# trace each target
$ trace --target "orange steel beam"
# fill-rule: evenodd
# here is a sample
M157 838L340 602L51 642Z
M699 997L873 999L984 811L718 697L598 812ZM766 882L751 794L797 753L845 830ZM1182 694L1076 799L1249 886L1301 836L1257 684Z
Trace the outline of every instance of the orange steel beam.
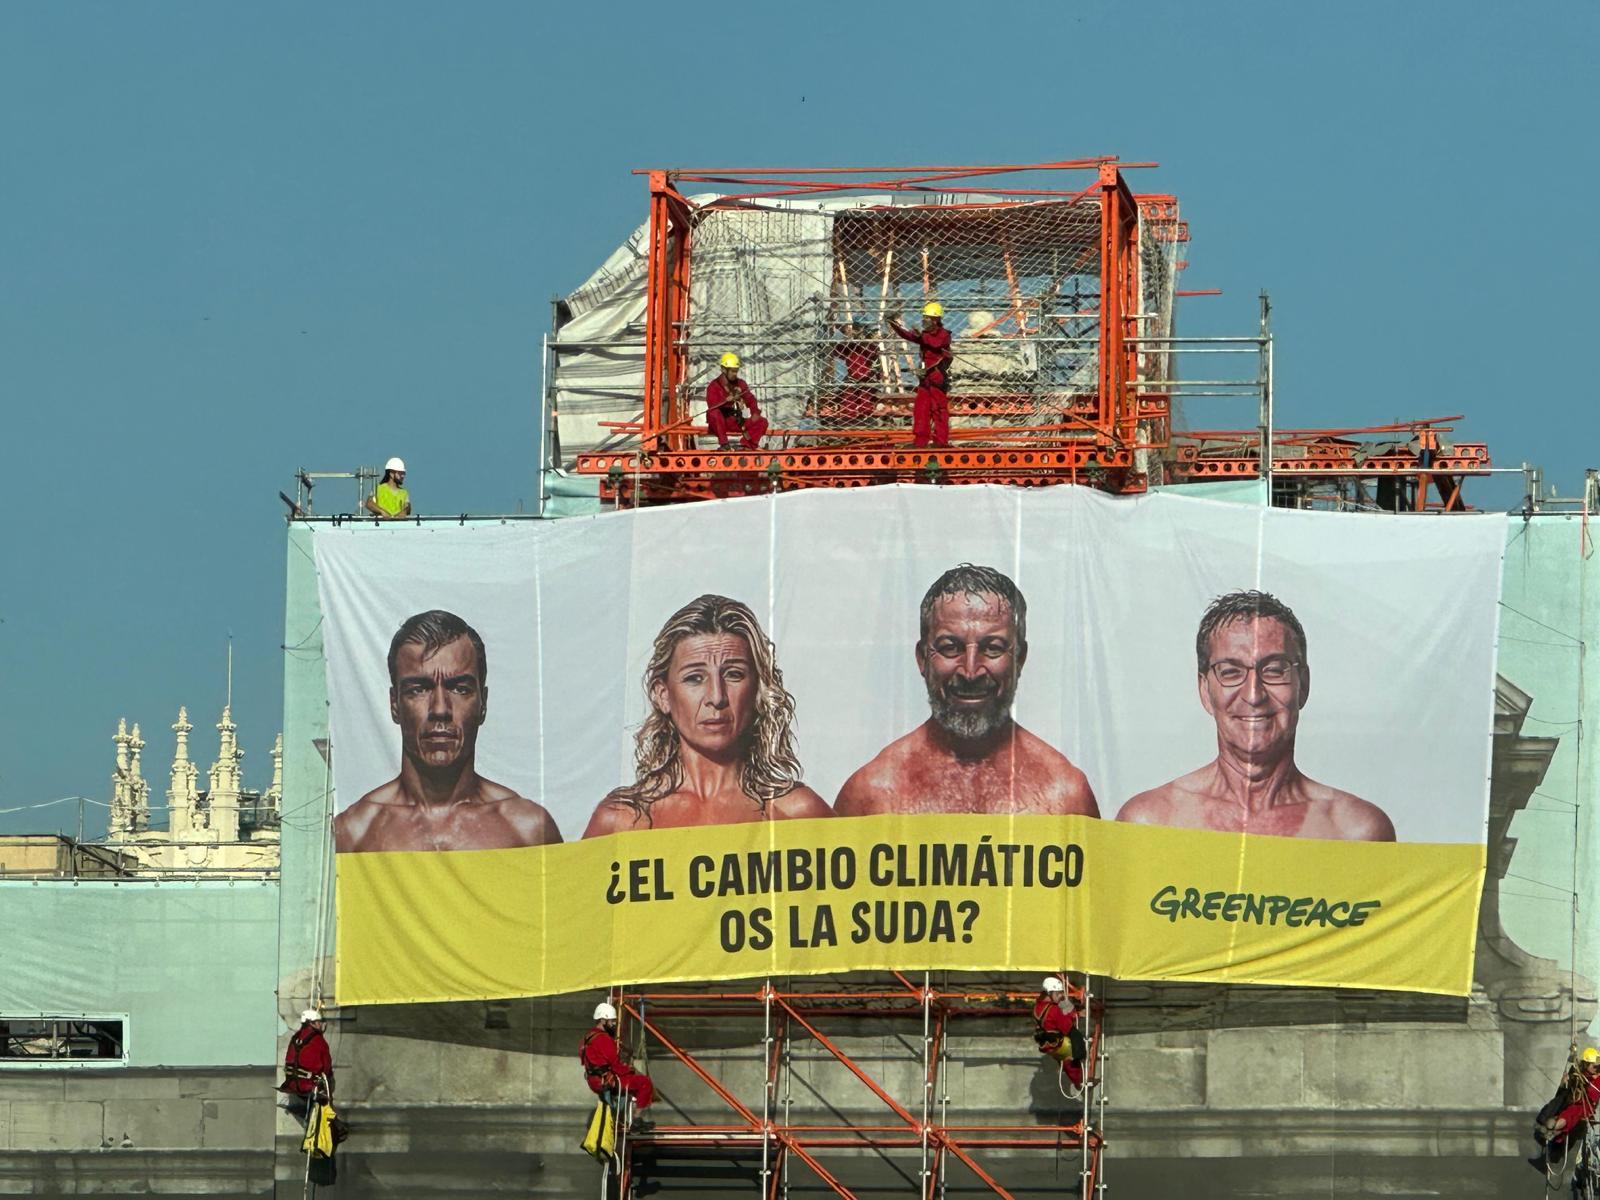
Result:
M666 201L669 186L664 172L650 173L650 203L646 284L644 374L641 445L648 450L653 448L658 430L672 421L663 389L666 355L664 339L671 332L665 321L666 260L665 247L670 221Z
M1139 311L1137 238L1138 232L1138 203L1114 163L1100 167L1101 201L1101 291L1100 354L1101 428L1106 435L1125 444L1136 438L1137 416L1128 388L1137 376L1137 322L1133 315Z
M1103 155L1084 158L1028 164L920 165L905 166L807 167L670 168L665 172L676 179L712 175L783 176L884 174L897 175L934 172L964 175L981 175L1042 170L1097 169L1101 164L1117 162L1116 156ZM1146 168L1158 166L1153 162L1118 163L1122 169ZM635 169L634 174L647 174L649 169Z
M681 393L688 370L688 354L682 331L687 328L691 296L690 271L693 227L686 202L674 192L669 204L678 233L675 249L668 245L670 279L667 303L665 336L669 348L667 385L672 404L671 415L674 424L681 424L690 418L688 397ZM674 447L684 449L693 447L687 431L679 431L671 440Z
M664 171L649 172L650 200L646 284L643 411L640 447L649 452L683 419L678 412L677 390L684 370L684 352L674 322L687 315L690 222L688 204L669 181Z
M932 463L942 472L969 470L1022 472L1124 467L1132 465L1131 447L1107 449L1085 438L1081 443L1057 447L1009 448L875 448L829 450L664 452L652 456L646 465L631 453L598 453L587 456L586 473L605 475L614 467L628 477L643 470L660 475L702 475L763 473L774 463L783 475L855 474L926 469Z
M1290 437L1341 437L1389 432L1415 432L1425 427L1438 427L1440 432L1451 432L1445 423L1464 420L1462 413L1449 416L1418 419L1370 426L1317 429L1306 428L1274 430L1274 442ZM1242 430L1184 430L1183 437L1195 439L1257 437L1259 433L1258 427Z

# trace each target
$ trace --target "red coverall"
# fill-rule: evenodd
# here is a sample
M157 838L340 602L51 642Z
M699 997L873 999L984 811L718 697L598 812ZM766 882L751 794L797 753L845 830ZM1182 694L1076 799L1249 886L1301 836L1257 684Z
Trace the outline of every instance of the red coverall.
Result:
M1082 1084L1082 1066L1072 1061L1072 1054L1070 1034L1075 1027L1077 1018L1076 1010L1067 1001L1067 1010L1063 1011L1062 1005L1052 1000L1047 996L1042 996L1034 1005L1034 1017L1039 1029L1046 1033L1059 1035L1059 1041L1041 1046L1040 1052L1058 1060L1074 1087Z
M580 1051L580 1057L589 1089L598 1094L611 1087L624 1089L632 1095L638 1110L646 1109L653 1100L653 1085L648 1076L634 1071L621 1057L615 1038L598 1024L584 1036Z
M1592 1075L1584 1073L1580 1080L1583 1089L1576 1100L1558 1112L1552 1122L1564 1121L1563 1127L1551 1137L1553 1141L1569 1137L1581 1122L1592 1119L1600 1105L1600 1074Z
M948 368L952 358L950 332L941 326L930 331L910 331L891 319L890 325L899 336L920 346L924 373L915 395L913 414L913 447L927 447L930 443L936 446L949 446L949 430Z
M741 444L749 450L759 449L761 440L768 427L768 421L762 417L755 396L742 377L735 380L732 387L738 391L749 411L748 419L738 410L738 397L730 397L729 387L720 373L708 386L706 395L707 409L706 419L709 432L717 439L719 448L727 449L730 431L742 431Z
M869 341L844 341L835 346L833 353L835 357L843 360L845 366L846 386L839 390L837 402L837 417L846 421L863 419L872 415L876 402L875 384L876 380L874 347Z
M307 1121L313 1103L318 1100L332 1100L334 1077L331 1051L323 1033L307 1022L293 1035L285 1053L284 1080L277 1089L291 1097L287 1110L303 1122Z

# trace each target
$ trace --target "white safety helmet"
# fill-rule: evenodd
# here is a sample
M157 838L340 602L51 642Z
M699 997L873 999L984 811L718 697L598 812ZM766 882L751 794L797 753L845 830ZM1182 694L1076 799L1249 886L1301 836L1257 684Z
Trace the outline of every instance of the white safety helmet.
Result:
M1047 993L1062 992L1066 991L1065 985L1061 978L1055 976L1051 976L1044 979L1041 985L1041 990Z
M596 1005L593 1014L593 1019L598 1020L617 1020L617 1012L615 1007L608 1002L603 1001Z
M391 457L385 464L385 471L391 471L403 474L406 470L403 460L398 457Z
M310 1022L318 1022L324 1019L322 1013L314 1008L308 1008L302 1012L301 1019L303 1023Z

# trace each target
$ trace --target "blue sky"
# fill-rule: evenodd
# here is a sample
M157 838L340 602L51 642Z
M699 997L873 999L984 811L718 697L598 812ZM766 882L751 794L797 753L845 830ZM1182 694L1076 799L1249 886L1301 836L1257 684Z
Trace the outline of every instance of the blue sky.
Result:
M1162 164L1135 185L1178 194L1193 231L1185 287L1222 287L1224 297L1186 301L1185 332L1250 332L1261 287L1275 298L1280 425L1320 426L1466 412L1460 436L1487 439L1500 466L1535 461L1568 494L1600 459L1587 361L1600 256L1585 211L1599 191L1592 118L1597 5L1147 3L701 5L16 3L0 6L0 356L8 452L0 612L0 809L81 793L106 800L116 717L144 723L147 773L163 790L177 705L189 705L202 770L213 761L229 631L236 647L234 702L251 783L261 786L281 707L283 527L277 494L298 467L341 470L403 454L419 509L510 512L534 501L539 349L553 295L572 289L644 216L644 191L632 167L1025 161L1103 153ZM0 815L0 830L75 828L74 805Z

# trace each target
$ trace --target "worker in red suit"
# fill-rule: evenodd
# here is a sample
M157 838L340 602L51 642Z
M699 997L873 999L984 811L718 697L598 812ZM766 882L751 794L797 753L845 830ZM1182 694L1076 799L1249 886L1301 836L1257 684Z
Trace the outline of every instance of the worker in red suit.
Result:
M719 449L728 449L729 433L739 433L742 447L752 450L758 449L768 427L768 421L762 417L754 394L738 373L742 362L737 354L730 352L721 355L719 375L708 385L706 396L708 430L717 440ZM748 409L748 416L740 410L740 399Z
M301 1014L301 1026L291 1038L285 1053L284 1079L277 1089L288 1097L287 1109L303 1123L307 1120L313 1103L331 1101L334 1088L334 1075L331 1051L324 1035L325 1022L320 1010L309 1008Z
M871 417L876 406L877 348L871 338L871 327L857 320L840 328L845 338L833 348L833 355L844 363L844 384L836 394L835 417L845 424Z
M1556 1098L1541 1110L1535 1136L1543 1149L1527 1161L1538 1170L1544 1173L1549 1166L1561 1164L1566 1158L1569 1148L1576 1145L1570 1139L1585 1123L1593 1120L1600 1107L1600 1050L1589 1046L1579 1056L1574 1070L1570 1069Z
M616 1008L607 1002L600 1002L592 1013L597 1023L582 1039L580 1058L590 1090L601 1095L609 1093L615 1096L624 1090L633 1097L636 1108L641 1111L650 1105L654 1097L653 1084L647 1075L635 1071L622 1059L616 1039L618 1021Z
M951 333L943 327L944 310L938 302L930 302L922 308L922 327L920 331L907 330L893 317L888 318L889 326L902 338L920 346L921 364L918 372L919 382L913 406L913 447L949 446L949 368L952 361Z
M1033 1014L1036 1025L1034 1037L1040 1052L1057 1061L1074 1088L1082 1087L1084 1047L1082 1033L1077 1031L1078 1010L1074 1002L1068 998L1063 980L1055 975L1042 981L1040 998L1035 1003Z

